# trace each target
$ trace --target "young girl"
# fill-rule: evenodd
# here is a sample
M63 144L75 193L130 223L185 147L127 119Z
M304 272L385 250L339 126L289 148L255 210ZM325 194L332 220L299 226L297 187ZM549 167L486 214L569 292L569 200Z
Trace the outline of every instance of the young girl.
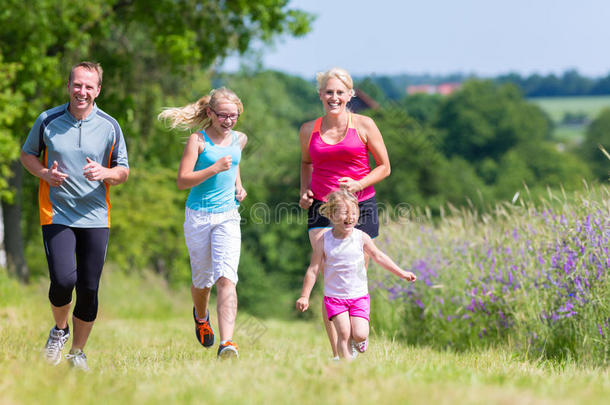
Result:
M351 341L354 348L361 353L367 350L368 343L370 305L364 256L365 252L377 263L398 276L413 283L417 277L412 273L401 269L384 253L377 248L368 234L355 228L359 214L358 201L354 195L345 189L328 194L326 203L321 206L320 213L330 220L332 228L314 243L311 261L306 273L300 298L296 302L297 309L303 312L309 308L309 298L321 266L324 265L324 303L328 318L335 326L337 333L337 350L340 357L347 359L352 359Z
M217 311L219 331L221 339L217 354L219 358L238 357L238 346L232 340L237 308L236 284L238 280L237 271L240 254L241 235L240 230L240 216L237 209L238 205L246 196L240 177L239 167L241 152L247 141L246 135L232 129L243 110L242 102L231 90L221 88L213 90L196 102L181 108L169 108L159 114L159 118L169 121L171 128L202 129L189 135L178 171L177 184L179 189L191 188L186 204L184 231L192 269L192 283L191 292L194 305L193 312L197 340L207 349L214 344L214 333L211 326L208 305L212 286L217 285Z

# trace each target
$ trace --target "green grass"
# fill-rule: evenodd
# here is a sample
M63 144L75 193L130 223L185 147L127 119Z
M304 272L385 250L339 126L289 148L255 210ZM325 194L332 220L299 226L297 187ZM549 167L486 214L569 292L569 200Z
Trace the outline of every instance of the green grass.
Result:
M87 374L76 372L63 363L56 367L47 366L39 356L51 326L45 281L24 288L0 273L0 404L115 403L125 404L210 403L270 403L335 404L372 403L451 404L456 403L489 404L521 403L538 404L606 403L610 390L608 369L588 368L569 362L520 361L513 353L500 349L475 350L459 353L414 346L373 332L369 351L350 364L329 361L329 348L318 316L313 322L263 320L239 313L235 338L240 346L240 359L235 362L218 362L215 357L215 349L205 350L194 339L189 292L170 290L155 276L129 277L107 269L102 280L99 317L86 350L92 372Z

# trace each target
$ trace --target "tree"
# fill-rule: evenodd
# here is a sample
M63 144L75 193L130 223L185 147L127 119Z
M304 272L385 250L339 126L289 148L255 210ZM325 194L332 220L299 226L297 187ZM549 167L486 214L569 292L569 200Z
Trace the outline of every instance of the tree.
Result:
M591 123L586 132L585 138L581 147L581 154L586 162L588 162L593 174L601 181L607 181L610 173L610 165L608 160L599 148L600 144L606 151L610 151L610 108L604 108Z
M2 54L0 54L0 199L10 200L12 196L10 192L8 181L11 175L10 164L17 158L19 146L9 130L14 121L20 117L24 102L22 97L15 93L9 84L14 80L18 65L15 63L4 64L2 60Z
M396 104L370 113L381 132L388 151L392 171L390 177L375 185L378 200L383 206L390 207L398 214L403 214L411 208L429 206L436 210L447 202L457 205L463 205L470 201L478 204L488 193L484 183L477 174L470 163L456 156L448 160L440 150L440 142L438 130L427 126L423 126L405 112L402 105Z
M415 119L422 125L431 125L436 117L437 112L442 101L442 96L435 94L413 94L405 97L400 101L400 105L405 108L406 112Z
M390 76L383 76L373 77L374 83L383 91L386 97L390 100L399 100L404 96L405 92L405 86L401 86L394 82Z
M388 151L392 171L391 176L376 185L379 201L387 204L394 205L406 203L415 206L422 206L428 203L428 199L439 194L438 173L439 166L445 160L434 144L434 133L422 127L398 105L391 105L376 111L369 112L381 132Z
M279 34L304 35L309 29L312 16L298 10L287 8L287 0L230 1L198 0L90 0L86 2L75 2L68 0L5 0L0 15L0 78L9 78L0 82L11 106L21 103L24 108L3 110L0 116L0 171L14 156L15 145L21 144L37 115L44 110L65 101L65 82L70 65L81 60L93 60L101 62L106 72L104 90L100 99L104 109L116 117L125 130L128 146L132 146L136 135L147 148L131 148L130 155L133 163L150 156L162 154L153 139L156 132L153 123L162 94L176 95L184 92L182 83L233 51L245 52L253 40L269 41ZM14 221L4 236L9 263L24 263L21 229L21 205L18 199L11 203L6 197L2 201L5 221L8 217ZM22 169L18 163L11 163L13 177L10 189L20 196ZM20 265L14 271L27 279L27 267ZM0 193L7 189L0 184Z
M584 164L571 154L558 151L556 147L547 141L550 129L548 117L539 107L529 103L524 99L514 85L508 84L500 85L487 81L470 81L465 84L461 90L452 95L443 102L439 110L436 126L443 131L442 149L448 157L461 157L473 165L477 174L490 188L498 199L508 199L525 183L529 188L563 186L568 190L579 186L583 178L587 178L591 174Z
M576 70L572 69L564 72L561 78L562 86L562 95L574 96L581 95L586 95L590 93L593 86L593 81L580 75Z
M376 81L368 77L363 78L363 79L356 82L354 87L359 89L363 91L374 100L379 103L382 103L386 101L386 94L376 82Z
M4 200L12 202L21 197L10 192L10 186L12 179L11 167L18 155L18 150L19 146L17 142L11 134L10 127L16 119L20 116L23 107L23 98L16 95L10 85L15 76L17 68L17 64L13 63L4 64L0 53L0 201ZM8 265L9 269L17 274L23 279L27 279L27 274L22 263L15 263L14 258L9 256L10 264L6 262L6 252L4 240L5 229L12 230L15 225L11 222L12 218L5 218L1 203L0 205L0 234L4 238L0 243L0 266ZM21 268L21 272L16 270Z
M570 153L558 151L554 145L546 142L539 142L535 143L523 143L509 150L502 158L498 165L498 173L494 186L495 198L502 200L509 199L526 184L531 191L545 191L547 187L562 187L567 190L573 190L581 186L583 179L590 178L591 174L585 163Z
M593 86L591 90L591 94L594 95L605 95L610 94L610 74L607 75L597 80Z

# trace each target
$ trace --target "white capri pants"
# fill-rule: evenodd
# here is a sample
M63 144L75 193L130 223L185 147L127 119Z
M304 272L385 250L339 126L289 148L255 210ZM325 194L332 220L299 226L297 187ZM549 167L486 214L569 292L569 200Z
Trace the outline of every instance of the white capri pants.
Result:
M189 253L192 272L192 282L195 288L211 288L220 277L224 277L237 284L238 278L237 271L240 257L241 237L240 222L241 218L237 208L221 213L211 213L187 208L185 212L184 234L186 243Z

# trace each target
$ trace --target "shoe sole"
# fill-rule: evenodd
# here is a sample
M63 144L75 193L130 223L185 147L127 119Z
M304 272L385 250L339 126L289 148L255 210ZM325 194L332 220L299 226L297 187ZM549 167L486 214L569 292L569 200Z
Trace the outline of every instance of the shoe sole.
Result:
M90 370L87 363L86 358L84 359L79 359L71 358L67 357L72 355L71 354L67 354L69 355L66 355L66 360L72 369L84 372L89 372Z
M43 353L43 357L44 359L49 365L56 366L60 364L62 357L61 352L59 358L55 360L54 360L46 356L47 355Z
M232 349L225 349L219 353L217 357L222 360L229 359L235 359L239 358L238 352L236 350Z
M84 372L89 372L90 370L88 367L88 366L77 365L71 362L70 361L70 365L71 369Z

